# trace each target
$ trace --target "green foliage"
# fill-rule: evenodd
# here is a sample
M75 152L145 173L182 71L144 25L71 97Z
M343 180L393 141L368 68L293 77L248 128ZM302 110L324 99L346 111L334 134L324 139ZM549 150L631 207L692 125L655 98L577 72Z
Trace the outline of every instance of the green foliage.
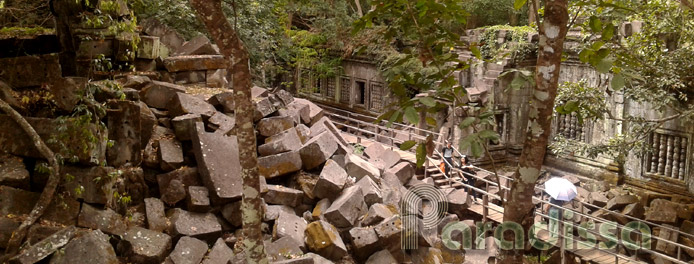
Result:
M605 119L610 112L610 110L604 89L595 87L588 86L584 80L579 82L567 82L560 84L555 102L555 111L559 114L570 114L575 112L580 123L582 123L584 119Z
M365 148L366 147L360 144L355 143L353 146L354 148L354 154L360 155L364 152Z
M657 0L648 2L636 1L594 3L590 1L574 1L574 12L581 12L586 19L579 25L588 36L580 50L578 59L593 66L597 72L613 75L609 83L599 87L587 87L585 82L563 84L560 88L556 108L557 112L561 114L576 113L580 121L587 119L594 120L607 119L618 120L629 125L623 133L603 141L587 144L557 136L550 148L556 153L567 151L594 158L600 155L615 157L623 157L630 153L637 154L652 151L645 143L645 137L663 125L666 120L677 118L681 120L690 120L693 114L693 107L688 100L694 90L694 80L690 77L694 67L694 63L690 58L694 50L694 19L689 10L681 8L675 1ZM617 117L608 106L611 94L620 92L626 100L644 105L662 113L669 111L676 114L662 119L647 119L641 116L633 116L626 112L621 116ZM640 32L628 37L616 36L616 28L621 22L639 20L645 23Z
M527 26L521 26L515 27L504 25L498 25L483 28L485 29L480 41L480 53L482 58L487 60L496 61L503 58L510 58L512 64L520 62L527 58L537 50L537 45L530 43L528 37L529 33L537 33L534 28ZM500 44L497 43L498 35L501 30L506 31L504 43Z
M390 89L399 98L393 106L397 107L400 111L390 111L380 118L400 121L403 117L409 122L415 124L419 122L419 112L423 111L432 112L440 110L440 106L427 99L412 98L415 93L430 91L429 97L442 98L451 100L464 95L464 89L458 85L454 72L467 66L453 54L455 49L467 45L460 41L460 35L456 33L465 22L467 13L462 7L462 2L453 0L439 1L373 1L371 10L354 24L354 33L368 34L376 32L381 41L377 42L381 47L386 46L385 51L378 53L383 60L381 68ZM405 115L400 116L401 110ZM361 50L368 50L367 46Z
M187 39L190 39L205 31L201 21L197 19L195 12L190 5L187 0L132 0L132 9L137 17L141 20L148 18L154 18L173 28Z
M39 27L33 27L29 28L21 27L2 27L0 30L0 37L29 37L44 34L54 34L55 30L54 29Z
M471 18L474 22L475 27L510 24L511 16L516 16L518 20L517 24L527 24L527 16L528 12L524 1L512 0L469 0L464 2L464 6L471 16ZM516 4L520 6L519 8L515 8Z
M416 141L412 140L408 141L403 142L400 146L400 149L404 151L410 149L416 145Z
M497 132L492 129L496 123L494 111L488 108L472 107L472 111L478 115L476 116L468 116L458 125L462 131L472 127L472 132L460 140L458 148L461 151L468 151L473 157L478 158L482 156L486 150L488 142L498 143L500 136Z

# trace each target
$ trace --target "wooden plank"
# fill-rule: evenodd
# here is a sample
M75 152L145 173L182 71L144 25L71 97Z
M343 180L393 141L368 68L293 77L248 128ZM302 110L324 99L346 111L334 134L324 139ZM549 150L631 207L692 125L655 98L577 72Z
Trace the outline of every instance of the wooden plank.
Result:
M606 253L603 252L604 255L598 258L592 260L593 262L601 264L606 263L615 263L615 256L610 254Z

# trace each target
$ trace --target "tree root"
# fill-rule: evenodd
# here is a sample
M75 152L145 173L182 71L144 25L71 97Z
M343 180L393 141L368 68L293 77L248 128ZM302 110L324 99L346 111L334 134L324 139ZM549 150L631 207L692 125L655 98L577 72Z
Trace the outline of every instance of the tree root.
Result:
M41 154L48 162L50 166L50 171L47 183L37 202L27 218L22 223L18 229L14 231L9 241L5 252L6 254L5 258L10 258L17 254L26 235L28 228L36 222L43 214L52 201L55 192L59 182L59 175L60 167L54 154L40 137L31 125L16 111L6 102L0 98L0 109L11 117L33 141L34 145ZM4 263L7 259L0 259L0 263Z

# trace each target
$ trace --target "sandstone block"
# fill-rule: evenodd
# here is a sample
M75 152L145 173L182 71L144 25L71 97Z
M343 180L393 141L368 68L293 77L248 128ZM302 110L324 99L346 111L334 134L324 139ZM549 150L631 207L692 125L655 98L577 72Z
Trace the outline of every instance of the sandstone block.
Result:
M386 171L388 173L393 173L400 180L401 184L405 184L406 183L414 176L415 172L414 167L408 162L402 162L398 163L394 166Z
M203 260L202 264L226 264L230 262L234 257L234 252L230 249L222 238L218 238L207 257Z
M302 203L303 197L303 192L298 190L286 187L279 185L268 185L268 191L263 197L266 203L270 204L281 205L285 205L295 207Z
M162 201L156 198L147 198L144 200L145 204L146 217L149 229L158 232L162 232L168 229L168 219L166 218L165 209L164 205Z
M125 221L123 220L123 216L108 208L104 210L100 210L90 205L85 203L82 207L78 220L78 226L94 229L98 229L108 234L119 236L119 235L123 235L127 228Z
M217 112L215 108L204 100L198 97L191 95L183 93L177 93L173 98L170 104L172 106L169 108L171 116L179 116L187 114L198 114L204 117L209 118Z
M152 85L145 88L140 92L140 96L141 100L151 107L164 109L168 109L170 107L170 103L177 93L185 93L186 89L184 86L182 86L166 82L152 81Z
M369 226L376 225L395 214L388 206L383 204L377 203L371 206L365 217L362 221L362 226Z
M171 224L169 233L174 236L189 236L205 240L211 240L221 234L222 228L214 214L208 213L198 213L190 212L177 208L173 208L170 217Z
M202 117L198 114L187 114L179 116L172 119L171 121L176 137L180 140L191 140L191 133L194 131L196 122L202 122Z
M211 42L206 36L201 34L186 42L174 53L174 56L187 55L220 55L212 46Z
M183 152L181 143L174 139L168 138L164 138L159 141L159 148L158 150L161 167L162 170L167 171L171 171L176 169L183 165L184 161Z
M201 213L209 211L210 207L210 203L208 189L202 186L188 186L188 196L186 202L188 210L195 212L201 212Z
M304 145L300 150L301 157L303 164L304 169L310 170L322 164L334 154L337 149L337 143L334 137L329 132L325 132L320 134L316 135L304 144Z
M319 198L328 198L332 200L338 197L341 192L347 181L348 176L344 169L338 165L335 161L331 160L327 160L325 164L318 180L313 190L314 195Z
M302 166L302 162L301 157L298 151L291 151L269 156L261 157L258 160L258 164L259 174L267 179L273 178L295 172L300 170Z
M327 221L333 224L337 227L352 227L356 222L356 220L367 212L368 208L364 200L364 196L360 186L353 186L343 191L343 192L332 204L325 212L325 217Z
M262 98L254 100L254 104L256 109L254 115L254 121L257 121L272 114L278 110L275 108L267 97L264 98Z
M75 236L77 230L74 226L70 226L48 237L36 244L29 246L21 251L19 254L10 259L9 263L32 264L40 261L49 256L64 246Z
M237 140L235 136L226 136L218 134L205 132L202 123L198 123L192 140L193 144L193 149L200 173L201 178L210 192L213 203L215 199L236 199L241 197L242 186L241 171Z
M207 102L211 104L216 107L221 107L222 110L226 113L233 113L235 110L235 106L234 97L232 92L221 92L223 93L216 94L209 98Z
M370 227L354 227L349 232L349 236L353 247L353 251L357 258L364 259L368 257L373 253L379 249L379 239L374 229Z
M677 221L677 208L676 204L664 199L654 199L651 203L645 214L646 220L657 223L668 224L675 224Z
M367 176L371 178L373 181L380 182L380 171L373 165L361 158L356 155L352 154L347 154L345 163L346 163L345 167L348 175L352 177L355 177L358 181Z
M383 201L381 188L369 177L364 177L356 183L360 186L364 195L364 200L368 206L378 203L382 203Z
M10 186L11 187L23 189L28 189L30 182L30 177L29 172L26 168L23 162L22 158L7 154L0 154L0 185Z
M227 78L227 70L225 69L216 69L214 70L208 70L206 74L206 84L208 87L219 88L223 88L228 87L229 83L228 79Z
M196 71L202 71L218 69L224 69L227 67L227 63L222 55L188 55L184 56L169 57L164 59L164 65L169 72Z
M70 241L63 250L63 254L54 254L50 263L57 264L88 263L93 263L116 264L120 263L117 258L113 247L109 242L110 237L99 230L95 230Z
M257 127L259 134L266 137L270 137L280 133L294 127L294 121L289 117L285 117L279 116L277 117L269 117L261 119L258 123Z
M122 249L123 255L127 257L127 259L135 263L161 263L169 252L172 244L172 240L170 236L166 234L139 227L131 227L125 232L121 241L121 246L118 247Z
M185 236L180 238L174 249L171 253L166 260L166 263L177 264L199 264L208 250L207 243L192 237Z
M294 239L300 248L304 248L305 232L307 225L306 221L302 218L297 216L293 212L291 213L280 212L279 216L273 228L273 239L279 239L285 237L290 237Z
M345 245L340 236L336 228L329 223L321 220L308 224L306 231L306 243L308 248L312 251L322 256L332 260L337 260L348 254Z
M300 149L303 144L295 128L292 127L265 140L266 143L258 147L258 151L261 156L268 156L290 151L294 151Z

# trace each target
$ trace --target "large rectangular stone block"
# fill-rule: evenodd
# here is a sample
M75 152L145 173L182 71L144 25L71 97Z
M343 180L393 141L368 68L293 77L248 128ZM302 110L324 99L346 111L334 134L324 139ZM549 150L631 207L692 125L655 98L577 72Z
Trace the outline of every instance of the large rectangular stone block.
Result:
M300 170L302 166L302 161L298 151L290 151L292 152L287 152L269 156L261 157L258 160L258 166L259 174L267 179L273 178L295 172Z
M303 199L303 192L295 189L286 187L279 185L268 185L268 191L263 197L266 203L270 204L281 205L285 205L293 207L300 205Z
M327 221L340 228L353 226L356 223L357 219L367 212L368 208L364 200L364 196L360 186L356 185L343 191L343 192L332 204L325 212L325 217Z
M222 55L189 55L187 56L183 56L169 57L164 60L164 65L169 72L196 71L204 71L218 69L225 69L227 66L227 62Z
M271 137L266 139L266 143L258 147L258 151L261 156L267 156L285 152L298 150L303 145L299 136L295 128L292 127L282 132Z
M140 96L141 100L151 107L163 109L169 109L170 103L177 93L185 93L186 87L166 82L152 81L152 85L145 88L140 92Z
M140 36L141 41L139 42L138 47L137 54L137 58L148 59L153 60L159 57L160 45L160 38L151 36Z
M241 167L239 158L238 145L237 140L235 136L226 136L219 134L206 132L202 123L197 123L195 132L192 139L194 152L201 178L210 192L211 200L220 199L228 200L240 198L242 190Z
M337 229L329 223L321 220L310 223L307 227L306 232L306 244L311 251L315 252L324 257L333 260L338 260L347 254L346 248Z
M300 150L301 158L303 162L303 168L309 170L315 168L322 164L327 160L334 154L338 147L337 143L335 139L329 132L324 132L315 136L305 143L303 147Z
M336 162L330 159L324 164L324 166L313 190L314 195L319 198L328 198L332 200L338 197L345 185L347 181L348 175L340 165Z

